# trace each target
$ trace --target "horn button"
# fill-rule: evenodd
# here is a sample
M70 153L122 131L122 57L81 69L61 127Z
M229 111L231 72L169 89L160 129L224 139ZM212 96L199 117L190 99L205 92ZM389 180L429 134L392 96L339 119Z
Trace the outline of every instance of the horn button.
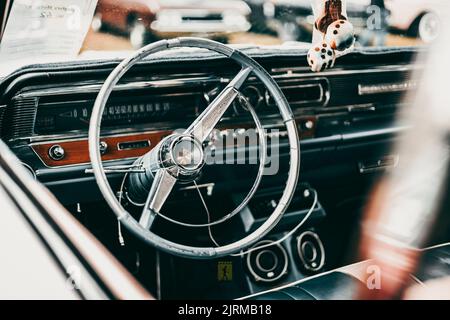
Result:
M168 169L171 174L177 178L182 180L195 178L205 163L205 158L202 144L196 139L189 135L176 135L167 141L167 143L162 147L161 154L161 164Z

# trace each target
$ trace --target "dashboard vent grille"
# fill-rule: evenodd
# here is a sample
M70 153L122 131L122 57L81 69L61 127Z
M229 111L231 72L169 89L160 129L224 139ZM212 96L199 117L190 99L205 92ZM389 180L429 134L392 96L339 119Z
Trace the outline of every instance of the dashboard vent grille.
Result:
M38 102L38 98L22 98L18 97L18 98L13 99L12 103L7 110L5 121L5 125L4 136L8 139L13 139L21 137L31 136L33 133L33 126L35 119L37 108Z
M395 104L408 92L415 89L417 84L411 81L411 73L402 71L396 71L394 72L381 72L377 73L363 72L349 76L337 76L330 79L332 91L330 104L336 106L374 103L383 104Z
M293 109L308 107L322 107L327 105L329 98L329 84L327 78L303 79L288 78L286 79L281 79L277 81L278 85L285 95L289 103ZM267 104L272 105L275 104L270 98Z
M2 129L4 125L4 117L6 109L6 106L0 106L0 137L3 137L3 134Z

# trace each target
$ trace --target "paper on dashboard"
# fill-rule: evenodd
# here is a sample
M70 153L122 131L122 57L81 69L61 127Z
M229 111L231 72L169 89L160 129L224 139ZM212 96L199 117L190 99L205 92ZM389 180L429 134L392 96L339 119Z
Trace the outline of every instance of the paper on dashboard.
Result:
M15 0L13 4L3 36L0 43L0 76L8 73L9 69L19 67L26 64L70 60L78 55L90 26L97 4L97 0Z

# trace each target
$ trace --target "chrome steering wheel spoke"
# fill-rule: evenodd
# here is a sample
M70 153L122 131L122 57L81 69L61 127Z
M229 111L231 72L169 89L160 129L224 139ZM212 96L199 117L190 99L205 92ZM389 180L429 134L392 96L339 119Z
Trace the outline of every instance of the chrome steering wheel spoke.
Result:
M177 179L170 174L166 169L159 169L156 173L152 186L149 193L142 213L140 218L139 223L142 227L148 230L150 229L153 223L155 218L162 208L164 204L169 196L177 181Z
M243 67L241 70L219 94L213 101L200 115L183 134L191 135L199 141L204 143L224 114L238 95L240 89L247 79L252 71L252 67Z

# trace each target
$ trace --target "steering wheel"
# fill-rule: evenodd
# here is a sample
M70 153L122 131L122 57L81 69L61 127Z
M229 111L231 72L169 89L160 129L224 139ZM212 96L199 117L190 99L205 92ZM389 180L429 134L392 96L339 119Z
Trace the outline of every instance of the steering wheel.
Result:
M262 238L278 223L288 206L296 188L300 170L300 145L297 127L290 107L284 95L272 77L253 59L238 50L211 40L196 38L176 38L169 40L162 40L145 46L120 63L107 78L96 99L90 121L89 134L89 152L96 181L107 203L123 225L142 240L158 249L183 257L203 259L220 257L235 253L253 244ZM273 212L260 227L242 239L226 245L214 247L198 247L179 244L163 238L151 231L151 227L155 218L160 214L160 210L178 181L195 181L205 164L204 143L235 99L239 96L239 90L252 72L265 86L273 97L286 128L290 147L290 158L288 175L283 193ZM182 47L201 48L221 54L234 61L243 68L183 133L175 133L165 138L150 151L135 162L143 171L134 175L138 180L150 183L150 189L146 197L144 209L138 222L121 204L108 182L101 158L100 147L100 130L102 117L106 104L113 89L124 74L133 66L149 55L172 48ZM184 156L180 158L177 154L179 150L183 150ZM264 168L260 166L258 176Z

